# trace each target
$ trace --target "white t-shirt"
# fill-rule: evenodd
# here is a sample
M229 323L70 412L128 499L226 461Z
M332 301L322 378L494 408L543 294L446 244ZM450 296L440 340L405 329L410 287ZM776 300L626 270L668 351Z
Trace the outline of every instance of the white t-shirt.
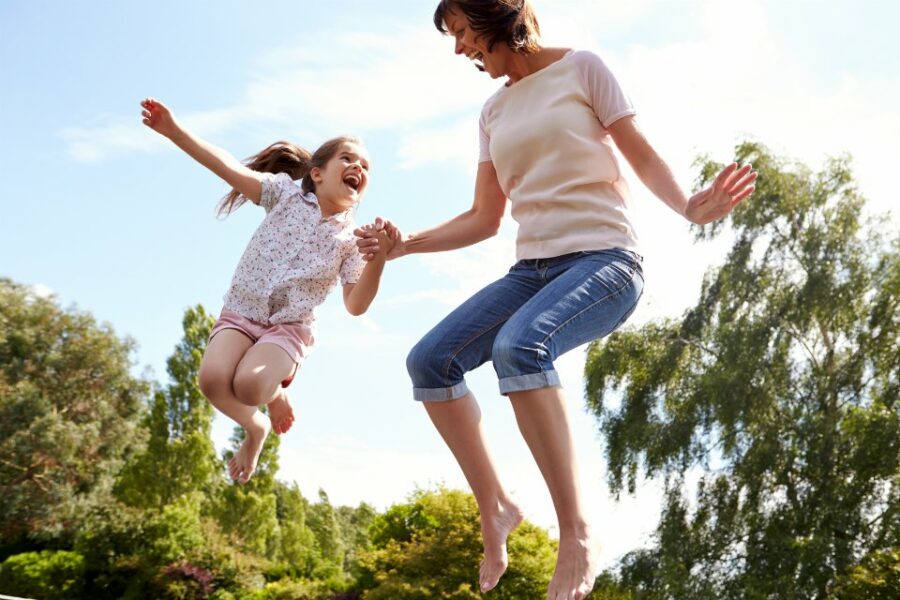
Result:
M480 119L480 161L493 161L502 190L511 201L511 214L518 224L517 255L519 259L548 258L578 251L614 248L637 250L638 240L630 219L631 199L627 184L622 177L607 128L617 120L636 112L614 77L600 58L591 52L570 50L560 60L508 86L503 87L485 102Z

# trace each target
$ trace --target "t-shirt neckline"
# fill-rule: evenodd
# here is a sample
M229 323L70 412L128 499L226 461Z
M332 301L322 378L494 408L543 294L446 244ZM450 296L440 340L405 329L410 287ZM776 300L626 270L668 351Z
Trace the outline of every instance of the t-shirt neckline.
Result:
M510 82L509 80L503 85L503 89L508 90L517 87L527 80L529 80L554 67L568 58L574 53L574 48L569 48L565 53L565 54L555 61L515 82Z

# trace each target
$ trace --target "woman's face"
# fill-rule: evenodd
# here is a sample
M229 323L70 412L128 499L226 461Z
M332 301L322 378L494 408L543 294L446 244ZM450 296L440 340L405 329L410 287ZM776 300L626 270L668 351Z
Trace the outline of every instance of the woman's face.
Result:
M493 78L497 78L504 74L503 67L504 63L502 50L503 44L495 44L493 51L488 52L488 42L484 36L480 36L472 30L467 19L464 14L456 9L451 9L446 12L445 23L446 28L455 39L455 54L464 55L474 62Z

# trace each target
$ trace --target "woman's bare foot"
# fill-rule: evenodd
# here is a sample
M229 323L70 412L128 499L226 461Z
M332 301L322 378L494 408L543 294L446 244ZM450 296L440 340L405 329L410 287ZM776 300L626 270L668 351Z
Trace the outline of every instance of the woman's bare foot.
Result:
M253 416L251 426L244 426L245 438L238 451L229 462L229 473L233 480L243 484L247 483L256 469L258 459L265 441L272 427L269 420L257 410Z
M268 415L272 425L272 430L280 435L286 433L292 426L295 419L293 410L290 404L286 391L281 388L275 398L267 406Z
M592 591L598 573L599 557L599 548L588 531L584 531L582 535L561 536L555 571L547 592L547 600L582 600Z
M500 503L498 509L491 514L481 513L481 528L484 547L484 557L480 566L479 584L482 592L489 591L495 587L506 570L508 565L508 559L506 543L508 535L523 521L523 515L518 506L508 501Z

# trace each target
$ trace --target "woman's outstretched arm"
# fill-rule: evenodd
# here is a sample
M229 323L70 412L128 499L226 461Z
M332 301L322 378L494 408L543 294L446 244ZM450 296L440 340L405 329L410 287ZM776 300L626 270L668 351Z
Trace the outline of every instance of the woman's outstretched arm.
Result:
M493 163L488 160L479 164L476 180L474 200L472 208L450 220L429 229L403 236L393 223L385 222L385 228L396 237L396 242L387 257L391 259L412 253L433 252L450 250L472 245L496 235L499 229L506 205L507 199L500 186ZM373 233L360 228L354 232L360 239L357 244L361 253L365 255L366 260L370 260L379 249L378 240Z
M617 120L609 126L609 131L616 145L646 187L676 212L695 224L705 224L726 216L740 202L748 197L754 190L753 183L758 176L749 164L739 168L734 163L725 167L709 187L688 198L677 183L669 167L650 144L638 126L633 115Z

